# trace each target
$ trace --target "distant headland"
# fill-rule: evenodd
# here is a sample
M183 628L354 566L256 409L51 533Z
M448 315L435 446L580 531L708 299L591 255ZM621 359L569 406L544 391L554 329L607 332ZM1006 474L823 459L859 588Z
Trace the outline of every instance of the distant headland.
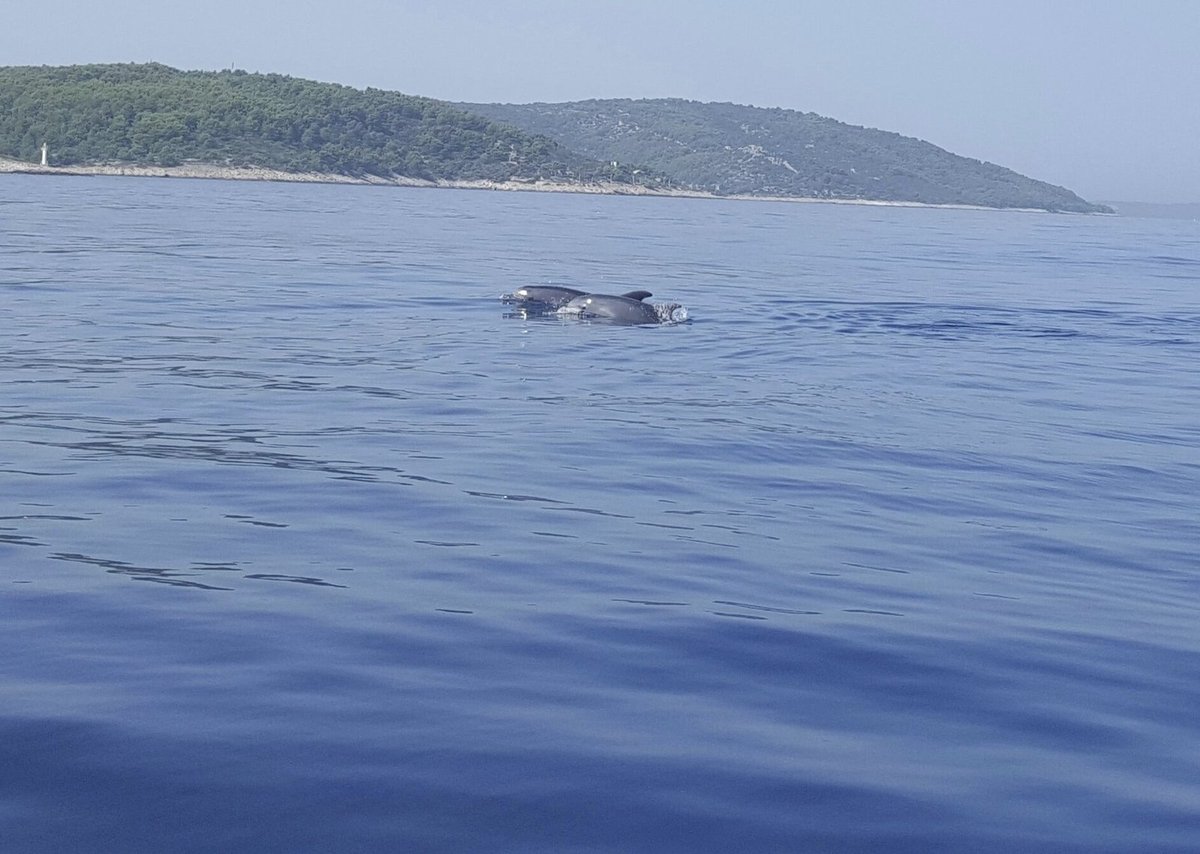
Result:
M181 71L158 64L0 67L0 172L88 175L129 175L687 196L1022 209L1083 213L1112 212L1066 190L995 165L955 155L921 140L849 125L810 113L678 100L622 100L520 105L454 104L377 89L361 90L274 74Z

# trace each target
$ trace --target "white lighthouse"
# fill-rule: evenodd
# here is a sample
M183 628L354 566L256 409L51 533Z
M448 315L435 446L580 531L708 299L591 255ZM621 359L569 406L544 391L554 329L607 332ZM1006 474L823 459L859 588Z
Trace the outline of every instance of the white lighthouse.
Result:
M44 142L41 148L41 166L45 167L48 166L48 144Z

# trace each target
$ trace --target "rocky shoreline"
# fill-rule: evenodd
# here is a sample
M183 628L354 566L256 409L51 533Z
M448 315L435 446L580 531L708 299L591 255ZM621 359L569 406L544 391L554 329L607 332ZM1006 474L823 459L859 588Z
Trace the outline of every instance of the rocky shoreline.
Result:
M577 182L530 180L491 181L487 180L428 180L404 177L356 176L333 173L309 172L293 172L253 166L228 166L205 163L188 163L176 166L152 166L122 163L57 166L46 166L0 157L0 173L21 174L88 176L120 176L236 180L416 187L592 193L606 194L707 196L712 194L679 190L663 191L641 186L615 182Z
M469 189L507 191L561 192L572 193L796 202L806 203L871 205L875 206L985 210L1013 210L1046 213L1037 209L1002 209L968 205L935 205L919 202L860 199L837 199L751 195L719 195L703 191L679 189L659 189L616 182L577 182L534 180L491 181L487 180L427 180L404 177L357 176L315 172L294 172L251 166L229 166L205 163L189 163L176 166L151 166L119 163L60 166L48 166L0 157L0 174L19 174L77 176L116 176L263 181L301 183L326 183L375 186Z

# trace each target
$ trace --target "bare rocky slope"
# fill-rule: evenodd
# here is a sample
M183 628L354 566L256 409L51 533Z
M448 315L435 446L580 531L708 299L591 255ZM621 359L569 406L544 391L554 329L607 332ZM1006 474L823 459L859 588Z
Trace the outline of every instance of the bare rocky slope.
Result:
M953 154L925 141L889 132L855 126L811 113L674 99L598 100L550 104L457 104L460 108L553 140L585 157L621 166L629 164L656 171L683 186L714 193L853 200L868 200L1080 212L1112 212L1104 206L1090 203L1067 189L1039 181L997 165Z

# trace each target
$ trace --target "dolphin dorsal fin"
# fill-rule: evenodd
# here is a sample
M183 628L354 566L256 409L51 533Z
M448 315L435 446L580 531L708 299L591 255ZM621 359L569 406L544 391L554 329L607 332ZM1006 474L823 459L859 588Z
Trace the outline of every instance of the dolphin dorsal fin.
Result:
M622 294L623 297L640 301L652 296L651 292L643 290L636 290Z

